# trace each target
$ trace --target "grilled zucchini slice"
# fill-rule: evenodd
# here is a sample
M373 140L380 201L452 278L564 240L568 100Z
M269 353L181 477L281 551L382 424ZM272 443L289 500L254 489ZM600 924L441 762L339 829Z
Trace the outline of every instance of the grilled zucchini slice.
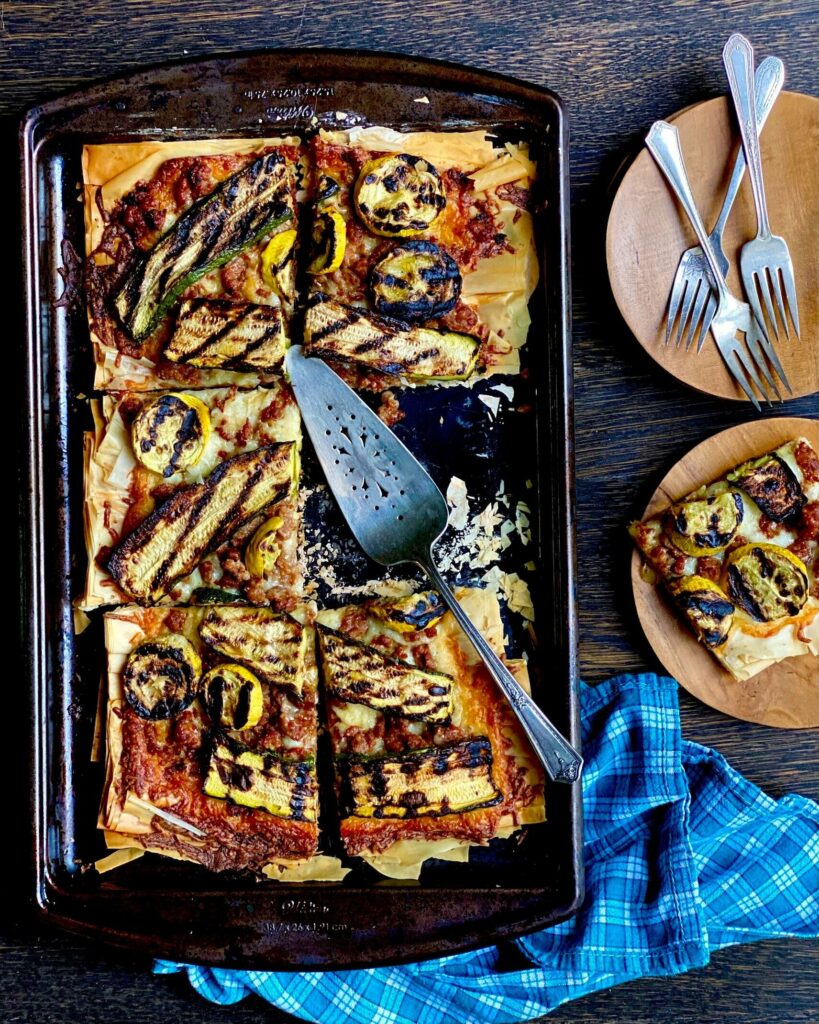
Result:
M460 295L462 280L458 265L451 256L434 243L424 240L411 240L393 249L370 268L369 283L375 308L379 314L407 321L422 321L441 317L453 309Z
M136 458L147 468L166 478L197 463L202 456L211 432L210 414L206 405L194 396L177 393L167 393L144 406L133 421L131 429L132 446Z
M171 634L143 642L130 653L123 674L124 697L127 703L141 718L155 721L167 719L180 713L191 705L196 695L201 669L201 661L197 652L189 640L179 634Z
M414 237L429 229L446 205L446 194L441 178L434 166L424 159L413 155L403 153L386 155L369 161L364 165L357 180L354 192L355 207L364 224L376 234L388 237Z
M699 576L688 576L671 585L670 589L676 604L690 622L695 632L706 647L713 648L721 646L726 640L733 621L735 606L715 582Z
M303 692L305 660L309 632L296 620L267 608L215 608L207 612L200 627L200 636L204 643L219 653L247 667L270 684L289 688L299 694Z
M333 360L348 361L387 373L405 376L412 380L465 380L476 367L480 342L471 335L414 326L370 313L360 308L339 303L319 295L308 309L305 321L305 347L309 353Z
M256 372L273 372L280 369L288 344L281 307L196 297L181 304L173 335L164 353L168 360L201 368Z
M239 731L253 727L259 722L264 708L264 695L260 681L251 671L240 665L228 663L216 666L203 677L201 685L202 698L209 716L214 725L227 729Z
M113 303L123 324L135 341L140 342L153 333L183 291L206 274L222 266L264 236L292 219L293 214L289 205L288 166L283 156L274 152L259 157L238 172L221 182L214 191L187 210L130 273Z
M733 601L755 619L770 622L786 616L796 615L807 601L809 592L809 580L807 568L799 558L787 549L766 543L743 545L729 553L724 568L728 592Z
M360 758L350 757L339 762L340 778L340 800L346 814L368 818L410 818L461 813L494 805L502 801L502 795L495 783L492 773L493 756L489 739L478 737L454 745L422 749L396 756Z
M691 556L704 556L718 553L728 546L743 520L744 510L742 497L735 489L704 498L672 505L668 512L672 540L676 547Z
M407 719L443 723L450 719L452 712L452 677L446 674L422 670L412 665L389 657L374 648L327 627L319 626L318 633L324 673L325 687L329 696L344 703L362 704L376 710L394 714Z
M802 491L798 481L790 467L781 457L772 453L750 460L731 471L725 479L735 484L751 497L767 517L777 523L787 520L797 515L807 502L806 496Z
M240 806L263 810L274 816L315 823L317 815L317 789L314 765L311 761L288 761L273 753L253 751L224 736L217 736L213 745L203 791L208 796L229 801Z
M108 563L109 572L122 590L139 603L150 603L164 596L177 580L191 572L204 555L216 548L243 524L290 492L294 479L297 447L293 441L269 445L228 459L215 469L203 483L180 489L147 518L117 548Z
M424 630L437 625L446 613L447 609L440 596L436 591L431 590L393 599L385 599L372 604L372 610L375 616L384 621L387 626L401 633Z

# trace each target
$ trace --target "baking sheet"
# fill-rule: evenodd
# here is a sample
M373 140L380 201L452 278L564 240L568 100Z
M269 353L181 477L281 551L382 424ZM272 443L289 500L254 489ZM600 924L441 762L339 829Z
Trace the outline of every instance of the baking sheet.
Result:
M81 144L114 140L261 135L370 122L400 129L494 127L501 136L528 140L542 173L536 232L543 277L530 306L533 320L521 378L496 378L468 387L409 389L397 396L405 415L396 432L422 459L445 491L453 477L463 480L470 497L463 537L451 530L444 541L444 563L453 582L474 582L477 571L514 571L531 559L538 565L529 578L537 622L534 636L519 611L507 615L515 653L529 653L535 698L577 744L570 348L568 317L567 135L560 102L546 90L452 65L384 55L311 50L270 52L153 69L54 101L29 113L22 126L24 254L27 291L28 505L22 547L26 571L22 593L32 694L32 734L35 752L32 812L37 902L47 920L136 950L202 962L265 967L333 967L402 961L479 946L562 919L577 906L582 894L580 787L547 787L548 823L528 829L521 841L497 843L473 853L470 864L433 863L415 884L385 882L363 867L338 884L267 885L146 856L101 877L87 867L101 852L95 817L102 784L101 766L89 762L103 644L99 616L75 638L71 603L84 569L81 521L81 443L93 370L79 276L83 234L82 207L77 201ZM374 574L331 508L306 460L308 550L327 553L335 537L337 586L357 588ZM472 566L470 522L505 494L513 519L522 501L529 510L527 524L514 531L501 559L484 566Z

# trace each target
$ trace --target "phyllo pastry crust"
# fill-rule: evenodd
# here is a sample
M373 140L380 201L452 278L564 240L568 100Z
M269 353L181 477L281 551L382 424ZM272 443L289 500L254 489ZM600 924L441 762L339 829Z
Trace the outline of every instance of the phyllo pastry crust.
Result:
M268 609L226 607L149 609L130 606L105 614L108 681L106 779L99 822L110 848L145 850L200 863L213 870L242 869L289 880L342 878L344 874L336 859L318 853L318 787L316 773L317 707L317 674L313 633L301 608L293 616L277 615ZM245 644L241 664L214 639L227 628L240 647L242 637L266 635L264 649ZM270 674L270 658L290 666L286 676Z
M467 861L469 846L486 844L493 838L508 836L522 825L544 821L543 774L513 714L449 611L407 630L403 615L392 616L389 598L319 613L316 622L328 728L334 755L341 838L348 853L359 856L383 874L398 878L417 878L428 857ZM487 590L463 589L457 597L497 652L503 657L503 630L497 599ZM511 661L509 667L524 686L529 687L525 662Z
M291 137L248 140L213 140L92 145L83 148L83 166L86 242L86 283L90 329L95 361L95 389L138 390L167 387L195 387L259 383L280 370L295 299L295 261L299 192L302 174L300 141Z
M254 389L218 388L210 390L108 395L91 403L96 429L85 436L85 531L88 555L86 586L79 605L85 609L135 601L145 604L243 600L287 609L297 603L302 583L297 485L300 424L297 406L287 383Z
M636 544L692 631L731 675L742 681L789 657L819 653L819 457L806 438L798 438L733 468L719 479L682 498L662 512L629 527Z
M305 347L344 368L349 380L377 389L398 378L418 383L468 378L476 374L517 373L520 368L519 350L526 340L529 323L528 302L538 278L530 198L536 171L525 144L500 144L484 131L400 133L380 126L333 132L322 131L310 142L312 250L307 269L311 293L305 320Z

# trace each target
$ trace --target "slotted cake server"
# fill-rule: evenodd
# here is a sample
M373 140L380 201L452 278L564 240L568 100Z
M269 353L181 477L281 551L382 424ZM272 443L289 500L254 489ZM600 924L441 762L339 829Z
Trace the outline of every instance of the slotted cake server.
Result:
M305 425L330 488L356 540L372 560L386 566L409 561L424 570L466 634L515 713L551 780L570 784L579 778L583 763L582 758L523 689L464 612L436 564L431 550L448 525L448 509L444 496L423 467L393 433L323 360L305 357L302 346L294 345L287 352L286 367Z

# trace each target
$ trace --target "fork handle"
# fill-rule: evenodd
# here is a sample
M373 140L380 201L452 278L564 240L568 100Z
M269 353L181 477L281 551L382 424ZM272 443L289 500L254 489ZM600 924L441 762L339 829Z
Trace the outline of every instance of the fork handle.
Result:
M652 126L646 138L646 143L654 158L676 195L693 226L709 264L713 278L721 300L729 294L712 245L699 213L692 193L681 150L677 128L664 121L657 121Z
M758 131L761 131L784 84L784 63L778 58L769 56L757 67L754 78L755 84L755 97ZM739 146L729 183L717 221L709 236L716 248L721 251L723 235L727 220L739 190L746 168L743 146Z
M723 49L723 59L737 116L743 148L747 163L757 214L759 237L771 236L763 180L756 106L754 99L754 66L753 49L748 39L739 33L733 33Z
M579 779L584 760L562 735L516 680L471 621L437 568L430 554L427 558L418 559L418 563L426 572L481 658L493 679L505 696L524 729L535 753L551 779L556 782L573 783Z

